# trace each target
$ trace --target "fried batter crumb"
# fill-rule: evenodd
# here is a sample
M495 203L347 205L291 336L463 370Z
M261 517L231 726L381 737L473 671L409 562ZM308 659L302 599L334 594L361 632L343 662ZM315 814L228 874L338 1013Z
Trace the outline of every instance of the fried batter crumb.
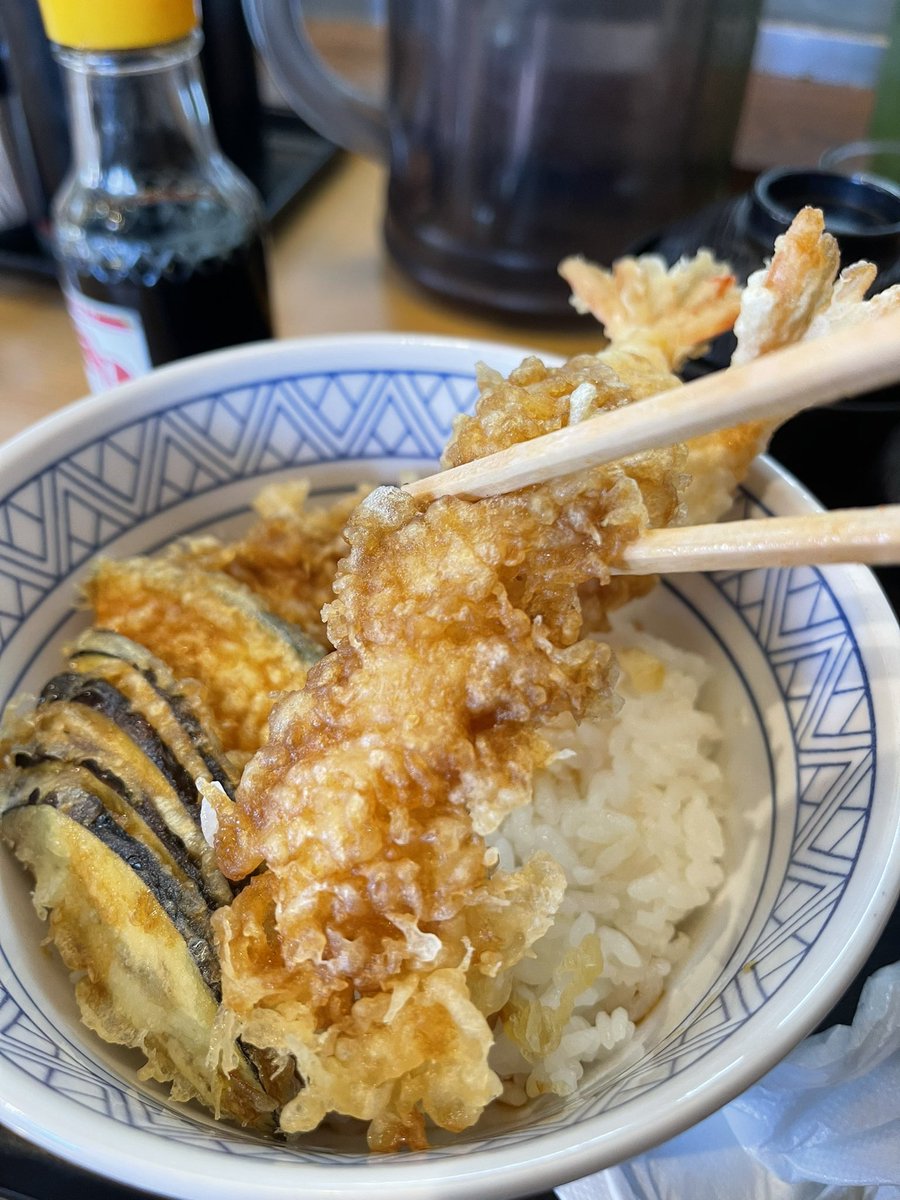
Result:
M331 599L333 581L338 562L348 549L342 532L350 514L369 489L364 486L323 506L310 505L308 480L296 480L266 487L253 503L258 520L241 540L225 543L212 537L183 540L169 551L176 561L188 561L207 570L222 571L252 589L275 615L296 625L324 645L324 632L320 615L323 605Z

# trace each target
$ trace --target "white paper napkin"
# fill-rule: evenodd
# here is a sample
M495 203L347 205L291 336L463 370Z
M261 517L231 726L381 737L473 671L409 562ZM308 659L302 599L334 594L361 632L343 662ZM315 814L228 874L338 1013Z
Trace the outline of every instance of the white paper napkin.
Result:
M661 1146L623 1164L556 1189L562 1200L900 1200L900 961L877 972L865 984L852 1026L839 1026L807 1039L756 1085L707 1120Z

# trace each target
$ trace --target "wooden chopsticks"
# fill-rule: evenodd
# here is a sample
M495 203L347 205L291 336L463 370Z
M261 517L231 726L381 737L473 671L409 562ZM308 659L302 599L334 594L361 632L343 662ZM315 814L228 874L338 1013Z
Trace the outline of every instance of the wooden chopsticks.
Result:
M623 551L621 562L610 567L614 574L656 574L854 562L876 565L900 562L900 504L799 515L647 530Z
M770 353L748 363L712 374L620 409L609 411L508 449L405 485L413 496L432 499L448 495L475 498L500 494L586 468L748 421L783 419L801 410L881 387L900 379L900 313L894 313L812 341L799 343Z

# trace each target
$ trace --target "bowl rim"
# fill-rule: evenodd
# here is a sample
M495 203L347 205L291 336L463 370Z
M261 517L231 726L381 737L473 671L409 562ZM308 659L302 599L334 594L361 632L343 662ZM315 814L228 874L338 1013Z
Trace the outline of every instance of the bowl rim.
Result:
M292 1197L300 1185L311 1194L355 1190L376 1196L461 1196L477 1184L487 1197L525 1193L559 1185L649 1148L644 1125L632 1117L619 1128L590 1133L603 1117L590 1117L570 1127L537 1134L528 1144L480 1148L458 1157L388 1156L365 1165L302 1163L288 1154L283 1165L231 1158L213 1149L170 1143L173 1161L158 1160L158 1133L118 1126L111 1143L83 1149L79 1127L99 1120L95 1113L81 1121L64 1112L55 1128L44 1127L27 1112L46 1110L46 1094L29 1096L30 1087L19 1087L18 1098L0 1097L0 1118L16 1132L73 1162L132 1185L147 1186L174 1196L200 1196L213 1183L227 1200L246 1196L248 1187L259 1196ZM375 333L292 339L217 351L168 366L103 394L82 399L41 420L0 447L0 470L5 494L13 492L30 470L29 461L53 443L73 450L72 435L82 434L91 442L105 421L126 424L197 397L273 379L273 368L295 375L306 362L351 351L376 368L379 360L397 367L396 355L460 355L460 375L470 375L476 359L510 361L538 351L506 343L437 335ZM818 991L798 1019L795 1000L780 994L767 1000L767 1014L773 1018L764 1052L751 1063L741 1056L710 1082L683 1095L654 1121L653 1145L666 1140L713 1112L760 1078L822 1019L864 962L900 892L900 828L896 828L881 872L850 936L832 959L821 965ZM865 567L846 567L859 620L881 622L891 634L883 647L885 674L900 680L900 628L874 576ZM806 489L770 459L753 467L759 486L806 510L820 506ZM209 386L211 373L227 372L228 388ZM885 702L900 719L900 687ZM629 1100L617 1111L622 1117L647 1100ZM152 1172L152 1179L135 1179L135 1169ZM559 361L559 356L542 354L545 361ZM614 1159L604 1157L614 1144Z

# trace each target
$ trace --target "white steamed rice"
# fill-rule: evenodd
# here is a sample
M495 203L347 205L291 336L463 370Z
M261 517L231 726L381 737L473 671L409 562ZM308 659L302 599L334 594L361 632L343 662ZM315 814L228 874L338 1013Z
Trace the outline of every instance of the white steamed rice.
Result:
M698 706L698 696L710 669L703 660L620 621L608 639L618 652L623 671L619 690L625 702L617 715L607 720L556 725L550 738L561 753L535 778L534 803L512 813L493 840L505 869L524 863L537 849L549 852L567 871L568 889L553 926L516 970L512 1002L529 1015L529 1031L542 1050L527 1061L512 1040L499 1030L491 1061L505 1082L505 1101L516 1104L548 1091L565 1096L575 1088L586 1067L626 1050L639 1040L638 1022L656 1004L676 963L685 956L691 942L680 926L689 914L706 904L723 879L720 861L724 848L721 823L723 779L713 755L721 733L714 718Z

